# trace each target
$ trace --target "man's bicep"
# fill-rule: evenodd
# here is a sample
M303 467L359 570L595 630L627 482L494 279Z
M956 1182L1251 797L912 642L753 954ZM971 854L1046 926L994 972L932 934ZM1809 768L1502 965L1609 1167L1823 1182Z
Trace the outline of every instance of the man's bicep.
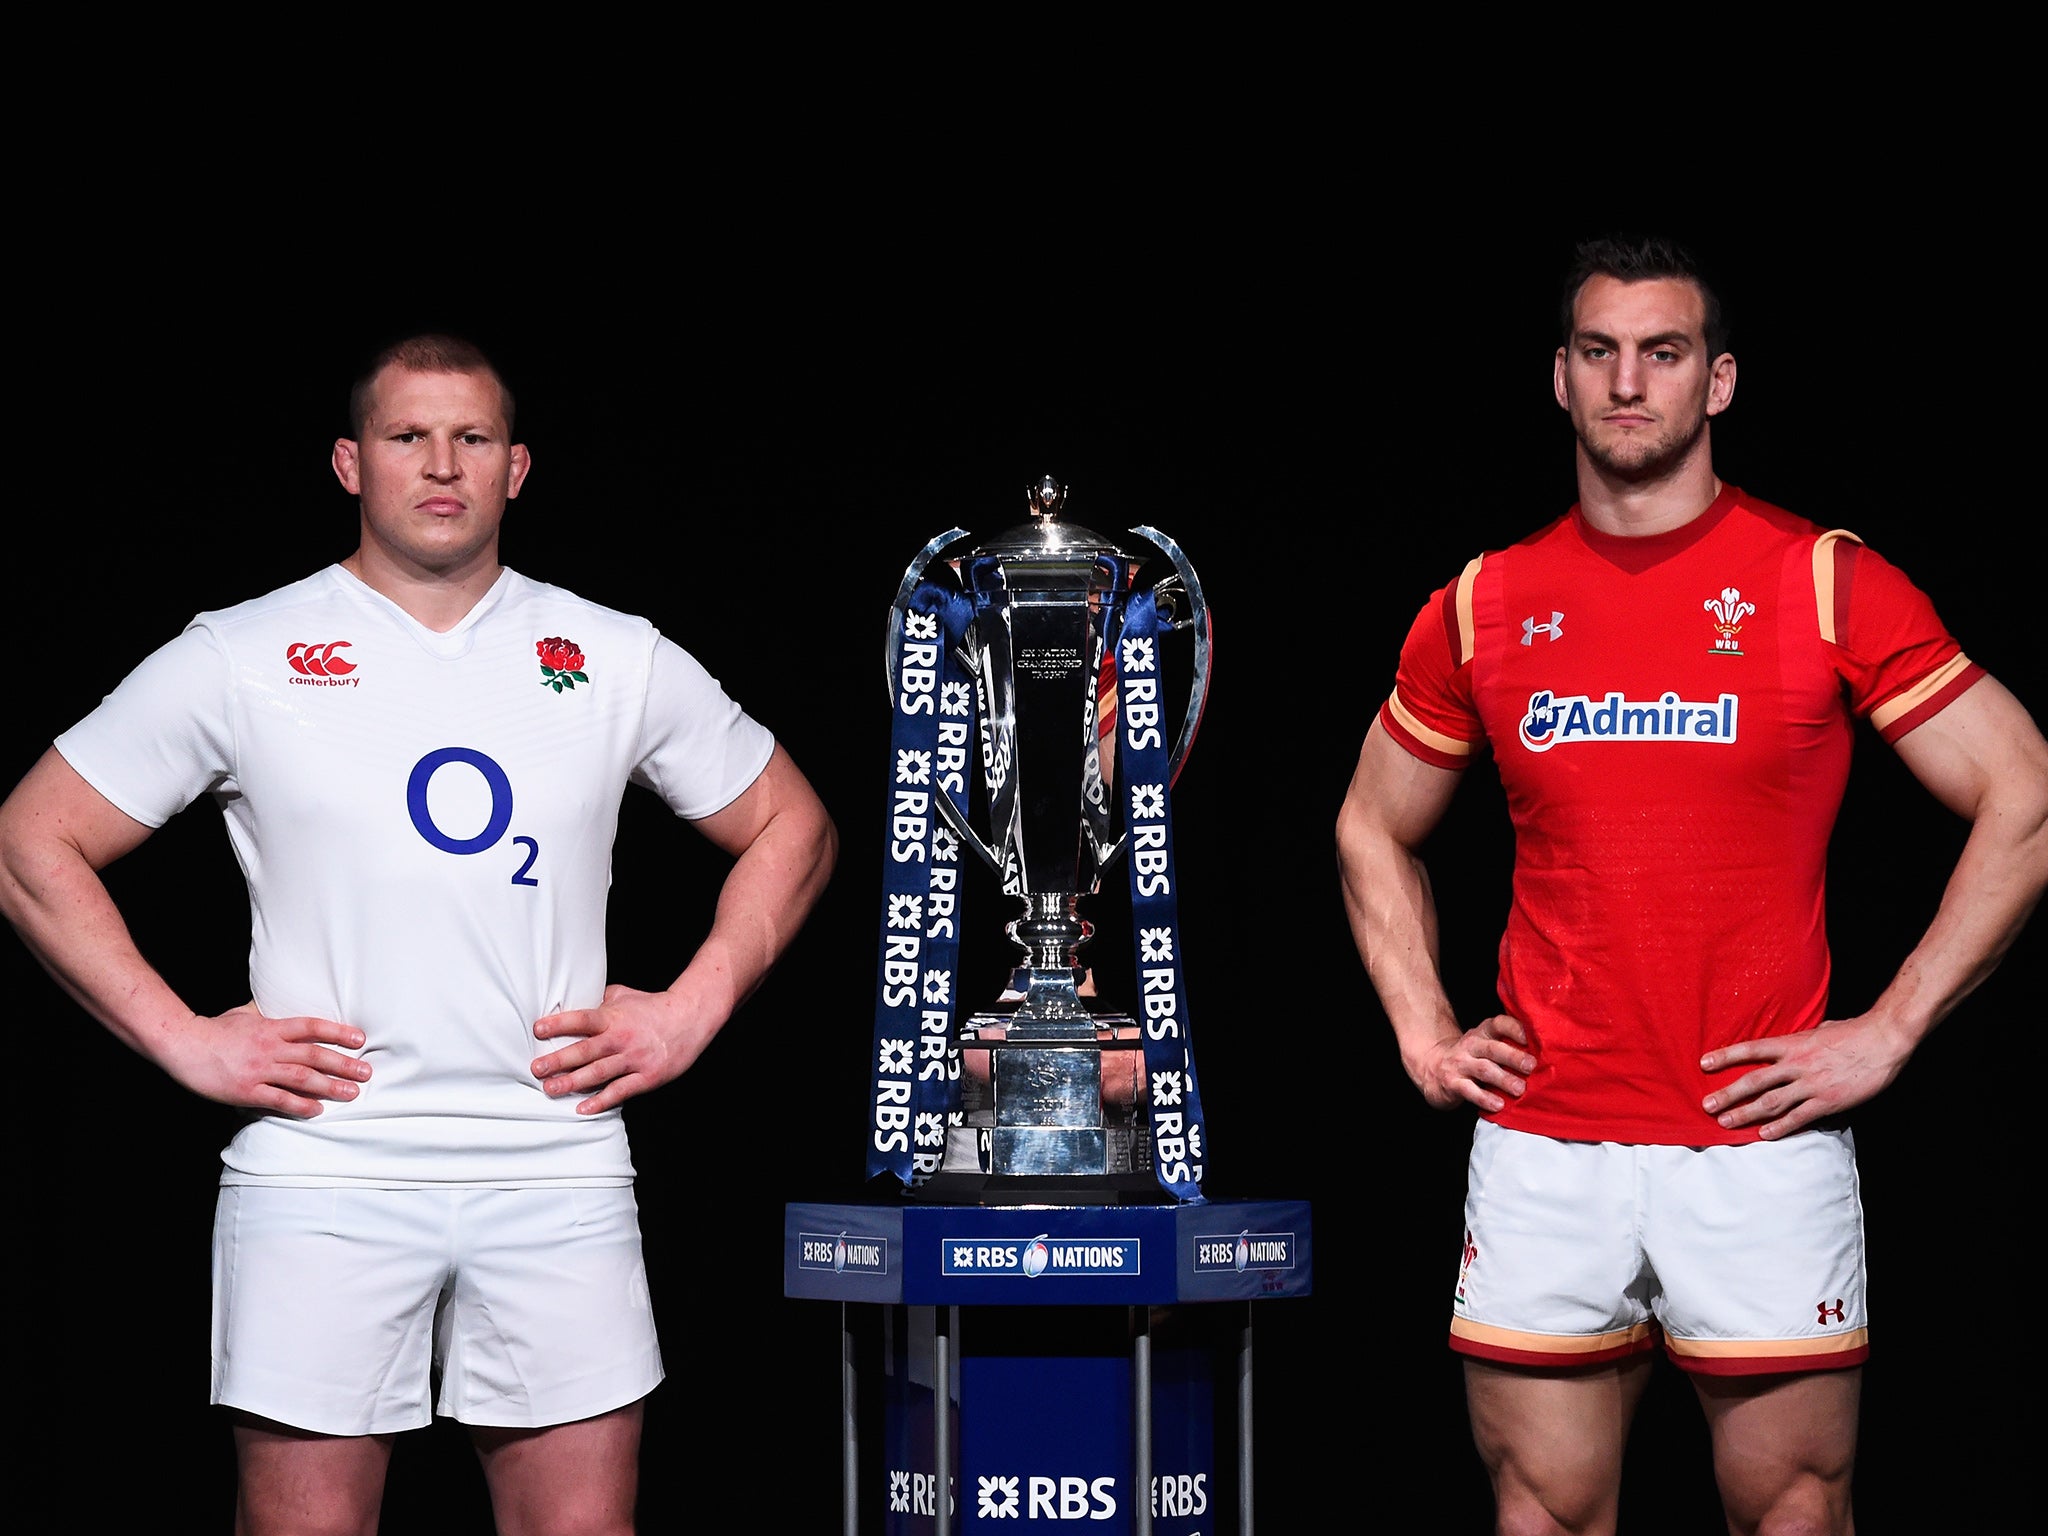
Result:
M1943 804L1964 818L1974 817L1992 790L2022 792L2037 800L2048 795L2048 745L2032 717L2018 699L1993 677L1984 676L1934 716L1898 739L1893 745L1910 771Z
M1384 835L1410 851L1416 850L1445 815L1460 781L1461 773L1424 762L1395 742L1376 717L1366 733L1339 819L1340 848L1365 838Z
M154 828L122 811L80 774L54 746L46 750L0 807L0 843L11 851L24 850L48 838L76 850L94 870L103 868L143 842Z
M739 796L718 811L690 823L718 847L736 857L746 850L778 815L794 810L808 817L823 818L823 808L813 788L779 741L759 775Z

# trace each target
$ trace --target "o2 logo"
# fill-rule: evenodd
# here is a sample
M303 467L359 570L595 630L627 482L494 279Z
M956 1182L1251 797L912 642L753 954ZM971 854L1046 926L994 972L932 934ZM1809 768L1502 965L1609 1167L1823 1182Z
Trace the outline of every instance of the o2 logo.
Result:
M487 755L474 749L447 747L428 753L416 763L407 781L407 807L413 825L425 841L443 852L458 855L478 854L494 847L504 838L513 814L513 791L506 771ZM490 797L490 814L484 828L473 837L456 839L436 825L428 801L428 789L436 773L451 764L465 764L480 774ZM538 859L538 844L532 837L517 836L512 839L514 845L526 848L526 858L510 879L513 885L538 886L538 879L528 874Z

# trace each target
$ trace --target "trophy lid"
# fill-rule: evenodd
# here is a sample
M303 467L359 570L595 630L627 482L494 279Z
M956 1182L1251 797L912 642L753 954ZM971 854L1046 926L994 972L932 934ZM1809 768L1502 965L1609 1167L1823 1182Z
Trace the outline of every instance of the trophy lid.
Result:
M1106 556L1129 562L1134 557L1095 531L1063 519L1068 488L1049 474L1026 488L1030 519L975 547L974 555L1039 559L1047 557L1087 561Z

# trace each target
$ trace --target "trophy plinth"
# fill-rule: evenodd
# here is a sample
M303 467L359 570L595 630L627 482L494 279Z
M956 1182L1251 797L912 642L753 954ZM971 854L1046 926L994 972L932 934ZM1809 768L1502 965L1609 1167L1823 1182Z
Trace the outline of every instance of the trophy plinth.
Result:
M1029 488L1030 519L958 557L934 558L965 535L957 529L930 542L906 572L890 615L888 658L891 701L902 696L900 670L909 600L948 571L947 597L972 609L951 656L971 680L978 715L979 793L934 794L936 812L965 848L972 849L1025 909L1006 929L1024 953L996 1005L970 1014L958 1028L960 1105L937 1164L907 1191L916 1200L995 1205L1173 1202L1154 1169L1144 1035L1130 1014L1099 1011L1078 952L1093 932L1077 910L1130 839L1117 797L1118 645L1128 598L1142 590L1165 616L1160 632L1192 630L1194 662L1167 783L1183 761L1207 694L1208 615L1193 571L1173 541L1149 528L1133 529L1161 549L1173 570L1148 584L1139 580L1146 559L1065 518L1066 489L1048 476ZM1155 677L1139 709L1156 719L1163 711Z

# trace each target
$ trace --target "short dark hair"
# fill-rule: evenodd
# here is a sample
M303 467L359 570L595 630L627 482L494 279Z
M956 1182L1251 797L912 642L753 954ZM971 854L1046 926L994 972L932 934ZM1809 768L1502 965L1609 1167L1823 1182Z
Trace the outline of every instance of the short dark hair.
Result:
M1563 283L1560 316L1563 343L1568 347L1572 342L1575 302L1585 283L1594 276L1607 276L1626 283L1657 279L1676 279L1692 283L1701 294L1704 310L1704 340L1710 360L1729 350L1729 329L1720 297L1708 279L1702 263L1685 246L1664 235L1611 234L1579 242Z
M380 348L361 369L349 394L349 420L352 436L361 439L372 385L384 369L394 365L409 372L487 375L498 387L508 437L514 431L515 405L513 394L503 375L483 349L467 339L447 333L429 332L406 337Z

